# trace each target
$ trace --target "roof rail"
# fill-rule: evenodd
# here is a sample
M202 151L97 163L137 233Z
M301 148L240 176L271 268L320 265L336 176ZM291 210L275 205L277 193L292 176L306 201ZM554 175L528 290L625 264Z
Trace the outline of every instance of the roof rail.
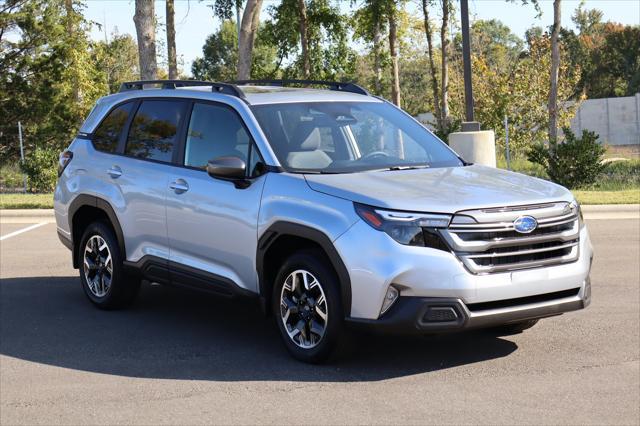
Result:
M370 96L370 93L362 87L352 82L341 82L317 80L278 79L274 80L264 79L256 79L254 80L241 80L228 82L235 85L255 85L278 86L283 87L293 85L300 85L307 86L314 85L327 86L332 90L356 93L361 95Z
M212 86L212 92L217 92L233 96L235 96L244 100L246 96L235 84L193 80L138 80L140 81L123 82L120 87L119 92L123 92L135 90L143 90L145 85L161 85L161 89L175 89L179 87Z

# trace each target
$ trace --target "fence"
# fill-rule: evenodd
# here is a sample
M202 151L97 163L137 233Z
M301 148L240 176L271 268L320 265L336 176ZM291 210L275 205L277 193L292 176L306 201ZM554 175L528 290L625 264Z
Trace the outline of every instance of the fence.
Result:
M585 130L593 131L599 135L601 143L612 145L627 145L640 144L640 93L630 97L626 97L595 99L590 99L583 101L571 122L571 129L578 134Z

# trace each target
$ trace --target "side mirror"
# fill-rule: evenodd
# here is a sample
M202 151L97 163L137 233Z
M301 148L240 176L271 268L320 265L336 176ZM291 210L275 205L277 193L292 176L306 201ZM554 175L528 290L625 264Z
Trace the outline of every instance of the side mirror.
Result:
M211 177L226 180L245 180L246 176L246 163L241 158L232 156L223 156L208 161L208 163L206 168L207 172Z

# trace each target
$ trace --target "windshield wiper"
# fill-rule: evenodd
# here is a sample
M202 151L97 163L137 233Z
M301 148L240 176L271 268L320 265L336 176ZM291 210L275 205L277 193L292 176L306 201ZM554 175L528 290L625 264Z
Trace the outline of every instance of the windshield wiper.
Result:
M409 170L430 168L430 165L426 164L422 165L402 166L393 166L380 170L387 171Z

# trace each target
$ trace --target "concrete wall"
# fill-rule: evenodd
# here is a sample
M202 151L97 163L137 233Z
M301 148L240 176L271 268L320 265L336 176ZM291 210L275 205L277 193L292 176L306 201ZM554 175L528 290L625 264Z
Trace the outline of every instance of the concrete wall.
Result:
M580 134L584 129L593 131L599 135L601 143L612 145L623 145L640 144L640 92L632 97L627 97L596 99L590 99L582 102L574 118L571 122L571 128L576 134Z

